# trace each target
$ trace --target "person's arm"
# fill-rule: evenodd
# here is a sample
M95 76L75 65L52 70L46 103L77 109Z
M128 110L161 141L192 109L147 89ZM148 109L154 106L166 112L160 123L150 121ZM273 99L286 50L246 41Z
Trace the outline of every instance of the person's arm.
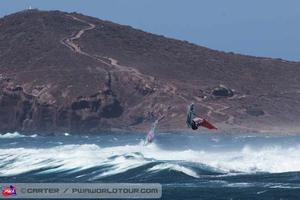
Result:
M193 115L202 119L202 117L201 117L197 114L194 112L192 112Z

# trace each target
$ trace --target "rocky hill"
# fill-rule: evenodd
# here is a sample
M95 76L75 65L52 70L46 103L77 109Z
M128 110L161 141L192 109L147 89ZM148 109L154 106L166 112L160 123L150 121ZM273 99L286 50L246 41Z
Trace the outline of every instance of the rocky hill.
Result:
M300 123L300 63L287 61L279 59L261 58L217 51L186 42L152 34L129 27L75 13L68 13L57 11L50 11L27 10L0 18L0 132L15 131L46 134L66 132L79 133L99 133L104 130L142 130L159 117L165 114L165 118L160 124L160 129L168 130L185 129L186 106L193 101L197 106L197 112L217 124L220 130L264 130L279 131L283 129L295 131Z

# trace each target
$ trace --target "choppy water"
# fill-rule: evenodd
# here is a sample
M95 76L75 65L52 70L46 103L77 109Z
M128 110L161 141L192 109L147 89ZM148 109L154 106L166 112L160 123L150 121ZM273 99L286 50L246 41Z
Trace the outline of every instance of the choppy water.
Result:
M0 136L0 182L102 182L163 183L163 199L281 199L300 199L300 136L232 136L217 134L173 134L165 133L158 134L154 143L144 146L144 134L117 134L112 135L104 134L100 136L76 136L70 135L51 137L43 137L35 135L29 136L14 133Z

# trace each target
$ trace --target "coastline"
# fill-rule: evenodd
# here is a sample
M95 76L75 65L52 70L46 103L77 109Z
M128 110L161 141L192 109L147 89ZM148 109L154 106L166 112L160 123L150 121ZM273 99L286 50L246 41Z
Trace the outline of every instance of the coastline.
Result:
M248 129L244 129L233 127L231 128L227 128L215 130L211 131L203 128L196 130L192 130L187 128L175 129L157 128L156 134L213 134L211 135L217 134L221 134L225 136L293 136L300 135L300 131L296 130L280 129L275 129L271 130L265 129L261 130L253 129L252 130ZM95 132L80 132L72 131L74 132L54 131L48 131L50 132L42 131L32 131L28 132L20 131L14 131L0 132L0 136L3 136L7 134L19 134L25 136L51 136L49 137L56 136L72 135L95 136L108 135L131 134L142 134L146 135L151 127L143 129L121 129L117 128L105 129Z

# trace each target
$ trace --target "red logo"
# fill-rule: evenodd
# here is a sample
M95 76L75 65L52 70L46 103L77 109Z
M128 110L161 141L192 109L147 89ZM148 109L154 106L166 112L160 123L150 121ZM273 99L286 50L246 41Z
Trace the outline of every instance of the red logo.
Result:
M6 186L2 187L2 195L5 197L11 196L15 196L16 194L16 187L13 185L9 185L11 186Z

